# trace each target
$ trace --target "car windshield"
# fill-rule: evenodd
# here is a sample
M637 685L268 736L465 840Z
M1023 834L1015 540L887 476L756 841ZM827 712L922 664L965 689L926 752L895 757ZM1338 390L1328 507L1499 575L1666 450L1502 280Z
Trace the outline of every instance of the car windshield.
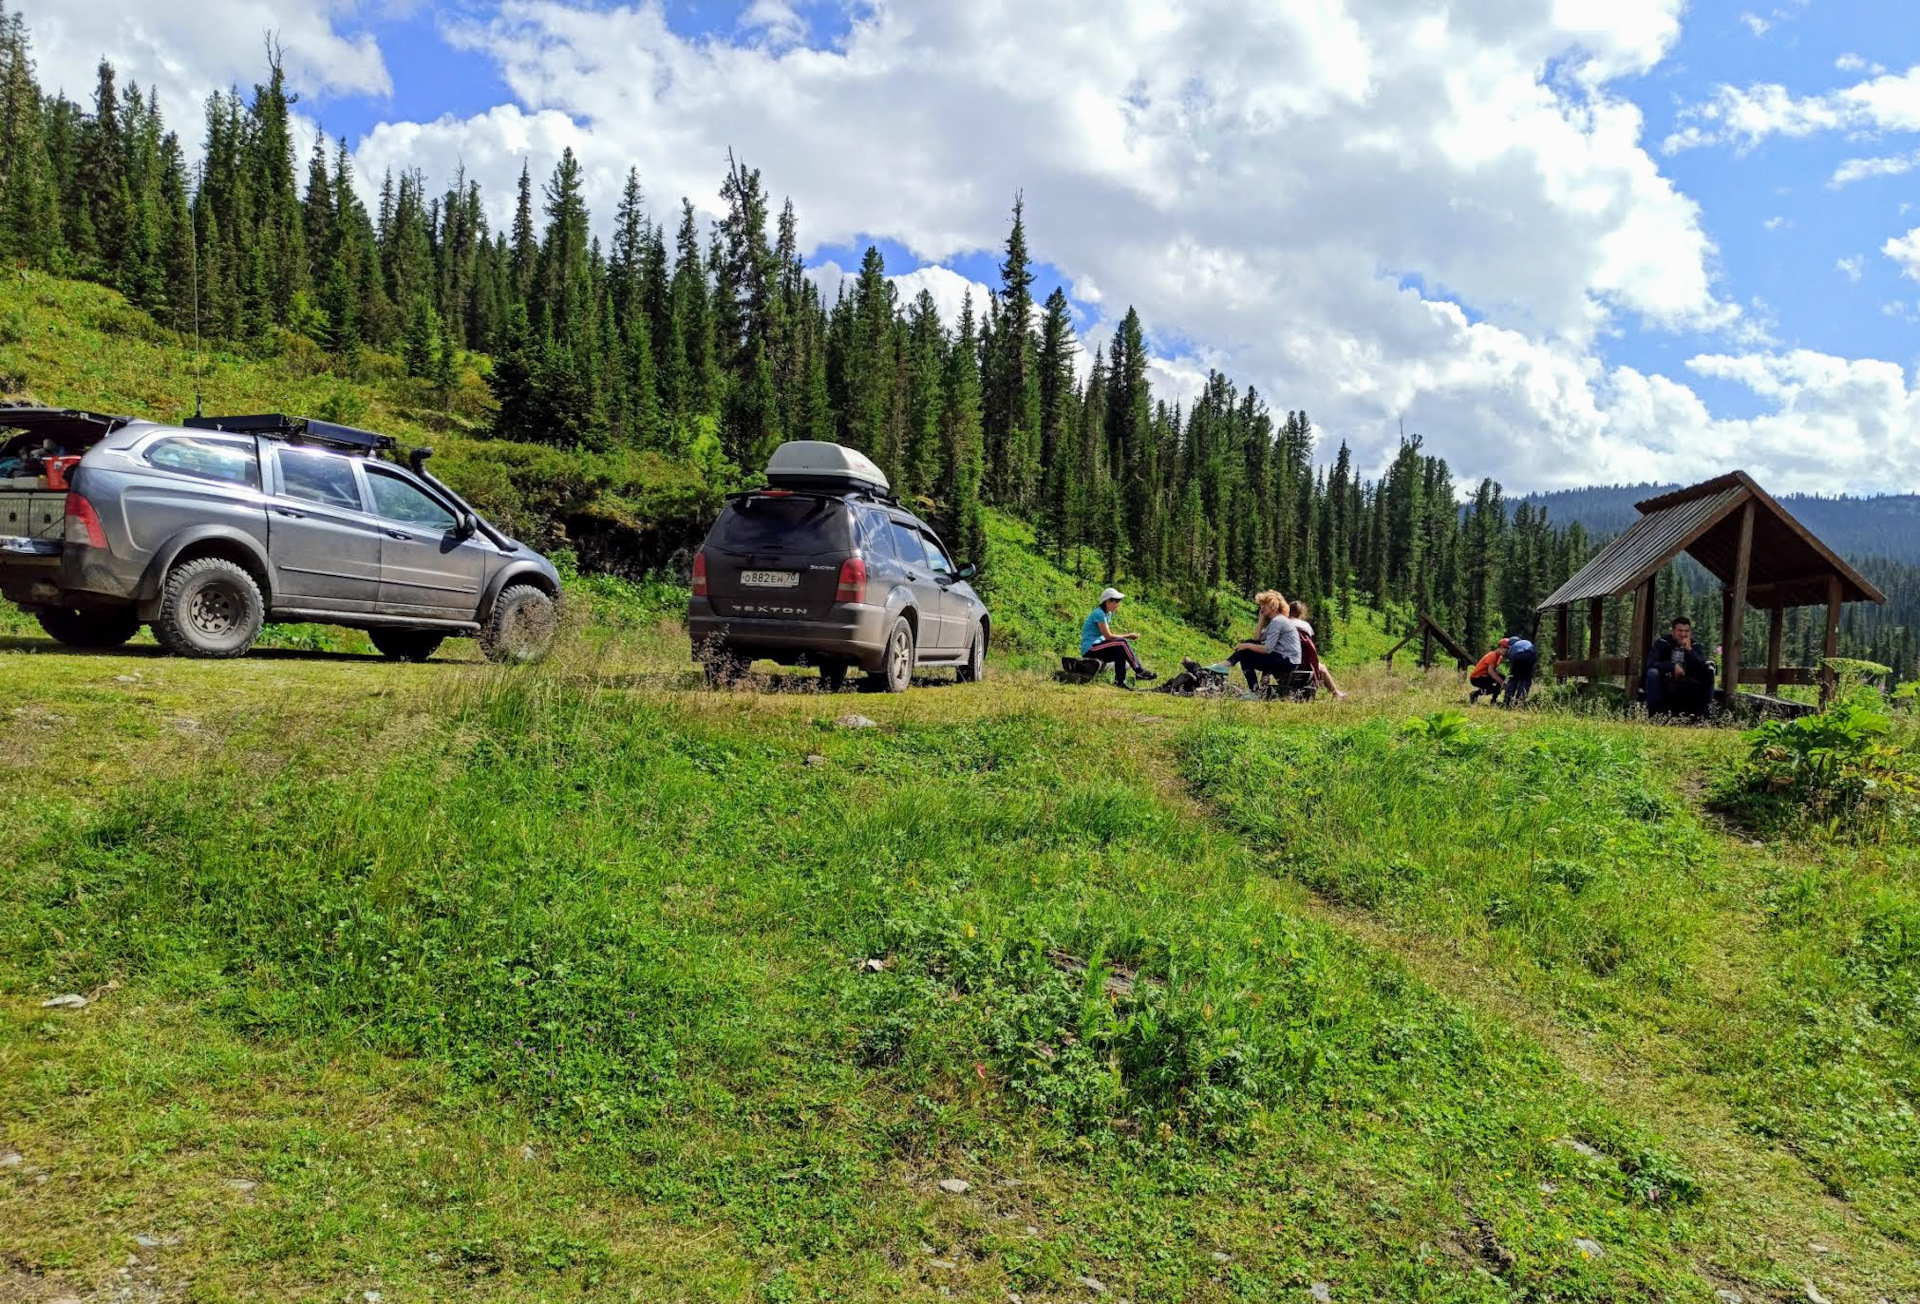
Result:
M820 553L848 547L847 509L838 501L805 496L756 495L741 503L728 506L716 523L711 543L736 551L782 550L803 553Z

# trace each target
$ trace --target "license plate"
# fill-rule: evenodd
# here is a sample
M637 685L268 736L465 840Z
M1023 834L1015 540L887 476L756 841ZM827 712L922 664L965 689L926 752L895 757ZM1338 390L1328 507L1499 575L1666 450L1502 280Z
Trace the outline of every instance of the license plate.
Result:
M799 573L794 571L745 570L741 574L741 583L746 586L760 588L797 588L799 583Z

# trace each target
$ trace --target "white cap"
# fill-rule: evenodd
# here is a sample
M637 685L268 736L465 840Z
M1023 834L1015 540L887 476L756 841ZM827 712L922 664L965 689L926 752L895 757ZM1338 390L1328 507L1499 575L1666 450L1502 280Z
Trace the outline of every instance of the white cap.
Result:
M1108 587L1102 593L1100 597L1100 602L1103 603L1113 600L1124 600L1125 595L1116 588Z

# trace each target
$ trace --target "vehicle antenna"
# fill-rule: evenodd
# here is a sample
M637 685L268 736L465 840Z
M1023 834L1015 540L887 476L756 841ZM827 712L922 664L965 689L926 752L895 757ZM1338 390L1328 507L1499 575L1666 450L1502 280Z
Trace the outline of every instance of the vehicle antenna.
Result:
M191 215L190 220L190 277L192 281L192 307L195 341L195 418L203 416L202 369L200 324L197 261L197 215ZM203 201L204 175L204 159L196 161L196 206Z

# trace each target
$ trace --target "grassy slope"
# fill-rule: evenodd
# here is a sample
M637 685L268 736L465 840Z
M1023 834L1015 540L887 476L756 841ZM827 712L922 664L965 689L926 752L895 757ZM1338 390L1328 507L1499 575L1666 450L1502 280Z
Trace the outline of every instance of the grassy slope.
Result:
M1018 521L990 512L991 586L988 599L996 621L995 656L1023 669L1052 670L1060 654L1077 650L1079 627L1106 582L1103 578L1074 576L1034 550L1033 529ZM1117 622L1123 632L1140 632L1137 648L1146 664L1158 670L1176 669L1183 656L1211 662L1226 654L1231 644L1195 629L1154 598L1135 596L1123 606ZM1395 640L1387 636L1382 615L1368 608L1357 606L1350 621L1339 623L1335 612L1314 613L1319 629L1334 621L1334 637L1327 661L1335 667L1375 663ZM1256 621L1252 604L1236 594L1221 595L1235 632L1249 637Z
M671 590L583 581L561 657L537 671L266 653L229 665L59 653L37 638L0 639L11 688L0 774L0 1155L0 1299L137 1287L200 1297L744 1298L1088 1298L1087 1274L1129 1299L1295 1299L1325 1281L1336 1299L1711 1299L1715 1288L1866 1300L1915 1292L1912 958L1916 864L1906 849L1746 845L1696 813L1696 776L1729 756L1725 734L1489 714L1457 748L1401 738L1397 723L1450 697L1452 680L1344 670L1355 697L1298 710L1058 688L1041 678L1098 589L1034 557L1018 524L994 520L995 679L892 698L695 693ZM27 309L56 342L0 343L0 365L41 367L40 399L138 409L166 347L76 324L92 290L54 287L76 301ZM1153 663L1221 648L1144 601L1128 608ZM229 406L296 407L313 397L236 358ZM1356 668L1388 643L1363 612L1336 648ZM39 1007L60 990L96 994L79 1013ZM878 731L833 728L850 706L880 719Z

